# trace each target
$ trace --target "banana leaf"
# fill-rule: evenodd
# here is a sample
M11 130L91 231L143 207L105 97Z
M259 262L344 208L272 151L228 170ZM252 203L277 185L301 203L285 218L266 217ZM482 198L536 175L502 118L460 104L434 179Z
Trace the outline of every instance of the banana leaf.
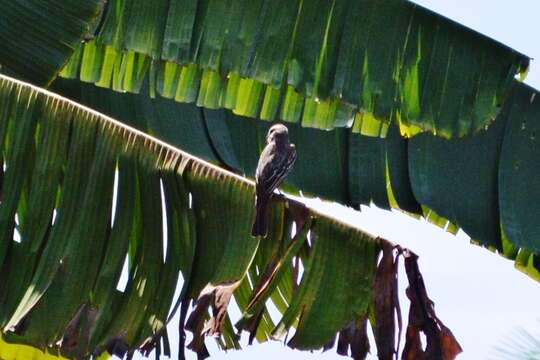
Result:
M249 329L261 342L288 331L294 326L298 329L288 346L308 350L324 348L334 337L359 319L365 319L377 300L374 295L380 286L393 287L397 269L378 270L381 248L390 249L391 258L408 257L408 251L320 213L282 195L272 198L269 237L262 239L249 236L253 213L254 183L99 113L55 94L0 74L0 95L3 163L5 171L0 208L1 249L0 298L3 303L0 320L2 334L0 352L3 358L22 359L32 354L38 358L106 358L110 355L130 356L138 349L146 353L155 348L161 354L161 339L168 336L165 330L179 274L184 278L181 302L194 305L182 327L195 335L188 347L203 357L207 355L204 336L214 336L224 349L241 347L227 311L229 301L233 296L245 311L257 310L257 316L250 323ZM282 319L274 323L266 309L266 300L286 295L287 303L277 302L283 313ZM127 286L119 291L117 286L126 257L128 261ZM441 352L449 343L458 344L453 336L441 332ZM382 352L394 351L394 343L387 342ZM394 318L394 308L378 316ZM302 276L297 276L300 262L306 270ZM293 239L291 231L293 221L297 228ZM418 287L420 283L413 279L409 286ZM367 341L367 334L360 332L362 342ZM330 303L337 311L327 311ZM249 276L253 285L245 283Z
M8 4L3 14L8 25L20 15L29 29L44 15L55 21L66 13L64 27L54 26L52 34L58 32L57 39L52 40L39 34L27 38L12 52L2 52L3 70L30 77L35 81L49 82L72 52L77 37L88 37L90 32L98 33L97 40L78 48L63 74L80 72L83 80L99 79L96 84L103 87L109 82L117 89L143 89L152 97L158 92L164 97L189 98L203 106L207 102L225 102L230 109L239 100L243 112L255 108L252 101L264 93L262 109L276 112L276 106L282 104L285 109L303 108L302 124L310 127L313 115L328 128L334 115L340 118L336 124L350 127L352 118L356 119L352 131L372 135L395 134L396 126L379 125L374 113L363 111L354 115L354 107L336 100L322 102L310 100L314 87L317 95L333 93L327 88L333 71L340 68L339 56L333 56L343 49L328 39L350 36L353 43L359 40L345 30L352 26L345 11L349 5L360 11L363 6L370 6L369 1L352 5L337 1L327 4L310 3L294 14L295 4L279 8L265 2L254 2L252 7L244 7L238 2L231 2L227 19L214 28L213 13L223 10L219 3L199 4L185 2L187 24L180 18L170 18L181 8L152 6L145 10L125 0L106 5L97 2L84 7L77 7L77 13L63 10L71 4L65 2L48 6L32 2ZM515 234L509 237L503 230L499 239L491 214L489 225L480 218L465 214L446 215L453 206L432 205L430 200L418 201L412 193L407 171L407 142L394 137L387 143L367 140L345 131L334 134L298 131L296 137L318 138L318 142L298 140L305 143L298 148L306 164L323 161L327 167L300 167L291 174L287 189L301 188L305 194L315 194L353 206L372 202L384 208L395 207L417 214L423 212L427 219L453 232L458 230L456 215L464 228L475 240L512 258L516 257L519 247L510 240L520 238ZM135 127L153 134L230 168L251 176L256 162L257 151L240 151L249 148L260 149L267 124L259 123L255 130L224 111L200 110L186 106L178 112L189 118L201 118L200 122L180 121L181 131L175 113L180 108L157 96L158 107L145 95L135 100L146 105L134 113L133 99L125 94L116 96L124 103L108 103L102 95L91 102L104 111L122 113L120 117ZM276 26L264 19L277 11L285 18L291 14L293 35L305 34L307 42L296 43L285 52L291 59L291 70L285 69L288 84L285 96L278 96L279 89L265 88L258 80L241 76L257 73L247 69L263 60L252 56L258 52L258 43ZM5 182L13 193L1 210L0 222L8 221L16 206L14 199L22 198L17 207L19 223L12 223L13 228L23 229L25 220L28 198L33 190L27 182L18 182L13 172L8 172ZM399 6L412 6L411 25L414 32L426 25L441 22L452 31L461 31L503 50L509 50L414 5L400 4L396 1L379 6L381 13ZM316 44L322 35L324 39L314 75L296 71L299 63L313 61L306 44ZM530 244L519 255L518 266L535 273L537 266L536 245ZM419 101L411 90L415 83L412 78L421 66L419 61L406 78L408 109ZM328 12L323 33L305 30L319 20L314 5ZM32 154L8 154L6 160L16 166L31 166ZM222 31L236 27L252 43L251 47L238 47L234 36ZM183 32L183 49L173 56L177 26L193 26L192 30ZM408 133L402 111L392 111L387 119L396 120L402 133ZM8 142L21 131L27 131L23 128L1 128L2 141ZM137 34L138 25L159 29L165 23L161 17L166 18L166 31L150 32L147 37ZM29 57L28 51L41 52L44 61L17 61L12 55ZM303 106L298 100L302 96L290 87L289 81L295 83L309 95ZM261 12L258 21L237 20L235 16ZM224 68L234 69L225 82L216 74ZM12 26L6 26L2 33L13 45ZM322 140L330 151L322 152L312 146ZM124 56L118 48L125 49L126 44L134 45L135 50ZM210 42L199 34L206 32L220 41ZM15 261L25 258L26 247L21 247ZM224 97L213 88L218 85L230 95ZM44 203L32 196L32 201L51 207L50 197ZM37 252L41 241L37 239L30 249ZM167 54L165 62L156 60L159 53ZM159 39L168 39L167 45L161 47ZM201 42L193 45L192 36L197 36ZM126 19L137 19L142 22L126 23ZM487 205L487 212L494 213L494 207ZM178 63L192 61L180 69ZM0 247L0 255L5 256L6 249ZM436 34L437 44L445 43ZM61 38L61 48L53 44ZM521 67L525 67L525 58L521 56ZM200 82L202 87L186 86ZM196 63L200 57L204 70ZM241 131L249 136L234 136ZM40 231L49 231L42 223ZM300 126L291 124L292 132ZM438 55L433 54L430 59L434 62ZM314 176L305 176L308 169ZM268 53L270 61L277 60ZM373 10L370 16L379 17ZM214 66L221 61L226 65ZM25 6L28 11L18 11ZM378 22L369 24L376 28ZM19 282L15 276L10 281ZM87 65L79 66L78 60Z
M477 135L458 139L444 140L424 133L409 140L409 167L412 190L416 199L425 207L424 216L429 217L428 212L434 211L433 221L446 226L448 220L454 225L463 229L477 243L514 260L516 267L538 280L540 267L538 259L540 239L538 227L532 219L539 213L534 204L540 193L535 180L538 176L534 167L537 149L536 138L537 125L540 114L536 98L539 92L524 84L515 82L505 106L491 127Z
M140 94L119 94L91 85L71 80L57 79L51 87L65 96L105 113L205 159L248 176L254 176L259 155L264 145L266 133L271 124L235 115L225 110L202 110L193 105L176 103L167 99L160 98L150 99L145 83ZM386 144L405 144L406 140L401 138L395 126L387 139L377 139L350 133L350 129L337 129L333 132L304 128L296 124L288 124L290 135L297 148L299 160L286 180L285 189L296 193L300 188L305 195L312 194L353 206L369 204L373 198L377 204L388 208L386 169ZM390 172L396 176L395 182L399 183L398 177L402 176L401 161L391 161ZM396 145L392 152L395 157L406 156L406 147ZM407 189L399 188L394 193L407 195ZM371 173L363 172L368 167L373 168ZM369 167L364 162L372 162ZM350 191L346 188L349 181Z
M3 73L15 74L19 77L40 85L47 85L53 80L72 54L83 38L90 38L101 18L105 2L101 0L93 0L81 2L76 0L58 0L48 1L31 0L27 1L4 1L0 6L0 41L2 48L0 55L0 67Z
M280 120L320 129L353 126L353 130L366 135L385 137L389 122L397 123L402 134L408 136L427 131L445 138L460 137L478 132L488 126L496 116L516 74L526 72L529 60L526 56L407 0L320 1L216 0L187 0L170 4L165 0L154 1L151 5L139 0L111 0L93 39L81 45L60 75L120 91L139 93L146 77L149 81L151 94L212 109L228 108L238 115L266 120Z
M540 150L538 143L538 135L540 120L540 94L537 90L522 84L514 90L516 99L509 108L507 114L507 124L501 150L500 166L498 176L499 188L498 190L502 239L522 248L517 256L516 265L519 269L534 275L536 279L540 279L540 230L535 220L540 211L537 200L540 199L540 188L537 180L537 161Z
M522 95L525 85L515 82L503 109L492 126L474 136L448 140L429 134L420 134L410 139L402 138L395 124L389 127L387 138L379 139L354 133L349 129L338 129L331 131L303 128L295 124L288 124L292 141L296 144L299 160L286 180L284 189L296 194L300 189L305 197L314 195L354 207L373 204L386 209L399 209L417 217L421 214L429 221L454 234L461 228L472 238L474 243L498 252L508 258L516 260L516 266L535 278L538 268L534 254L538 252L528 243L526 247L515 235L511 239L500 232L501 222L499 213L502 208L498 193L503 188L499 185L498 174L505 167L501 162L501 147L506 134L506 126L509 109L516 108L532 95ZM131 125L141 117L129 117L133 114L147 113L146 123L136 125L177 146L188 149L199 156L242 174L253 177L259 153L262 149L269 124L238 116L224 110L205 110L197 113L197 108L160 98L151 99L143 92L137 95L123 94L119 97L111 91L71 80L57 79L52 86L63 94L94 108L101 109ZM203 130L190 132L193 136L182 138L185 128L192 128L201 121ZM527 112L522 116L534 122L534 113ZM183 114L198 114L189 121ZM524 251L520 258L515 258L521 247ZM202 148L213 149L203 153ZM171 121L174 115L179 121ZM151 112L143 110L153 108Z

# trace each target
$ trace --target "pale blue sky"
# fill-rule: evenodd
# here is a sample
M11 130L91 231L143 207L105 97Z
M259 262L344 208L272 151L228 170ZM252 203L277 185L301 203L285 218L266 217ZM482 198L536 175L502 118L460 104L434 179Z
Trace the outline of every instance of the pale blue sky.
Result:
M373 208L363 208L361 214L346 208L323 205L326 210L339 213L349 222L370 232L411 248L420 256L420 265L431 299L435 302L438 315L454 333L464 349L464 353L457 359L464 360L489 359L497 343L513 332L517 327L524 327L535 331L540 328L540 285L513 268L513 263L469 243L468 237L461 232L456 236L446 233L432 225L395 212L389 212ZM502 42L540 61L540 25L538 19L540 12L540 0L416 0L414 1ZM312 354L293 351L276 342L248 347L242 351L225 353L218 351L212 340L207 340L213 359L235 360L244 359L343 359L332 350L324 354L316 353ZM533 61L526 82L540 90L540 64ZM174 322L170 332L176 352L175 336L178 324ZM402 296L405 318L408 310L408 301ZM195 359L195 355L188 351L188 358ZM401 283L401 295L405 285ZM377 351L372 348L373 358Z

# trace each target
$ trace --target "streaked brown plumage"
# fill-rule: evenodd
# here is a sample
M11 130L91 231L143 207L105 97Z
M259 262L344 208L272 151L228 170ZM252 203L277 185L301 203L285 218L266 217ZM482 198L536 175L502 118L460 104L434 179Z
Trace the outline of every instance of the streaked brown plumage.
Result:
M275 124L269 130L266 139L266 145L260 156L255 176L256 182L256 197L255 202L256 214L252 229L252 236L260 236L265 237L267 233L268 209L268 201L276 188L280 185L291 169L296 159L296 153L295 146L289 142L288 130L287 127L281 124Z

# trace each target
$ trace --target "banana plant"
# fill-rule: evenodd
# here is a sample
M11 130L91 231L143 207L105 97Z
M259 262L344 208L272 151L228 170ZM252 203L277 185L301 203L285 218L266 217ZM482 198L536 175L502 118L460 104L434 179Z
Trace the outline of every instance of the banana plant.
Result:
M397 259L404 256L412 304L403 356L453 357L461 350L451 333L434 314L412 252L326 217L286 196L275 197L269 238L261 241L247 236L252 213L253 184L243 176L252 174L269 120L287 121L304 162L291 175L285 190L320 196L354 206L372 202L384 208L399 208L415 216L422 216L452 232L462 228L478 242L515 260L518 267L538 278L538 232L535 222L540 191L523 186L535 177L537 92L513 80L514 75L526 73L528 57L405 0L259 1L182 0L177 2L128 0L48 1L29 0L0 3L0 71L45 86L78 103L3 75L1 80L2 198L0 204L1 324L0 357L8 359L39 357L91 357L130 354L136 349L169 352L165 325L173 302L182 317L181 349L185 348L185 329L194 333L190 348L205 357L204 335L214 335L223 349L238 348L237 331L247 330L256 341L283 337L293 326L296 331L288 346L301 349L328 349L337 341L337 352L362 359L367 350L365 330L368 322L372 325L379 358L387 359L398 353L396 316L398 309L395 280ZM445 183L470 155L480 163L453 188ZM232 296L244 313L235 325L225 311ZM125 257L128 261L128 285L123 293L115 289ZM185 282L180 298L173 299L174 285L180 272ZM270 298L283 316L274 320L264 306ZM87 105L139 129L132 128L80 104ZM427 348L421 347L419 332L426 334ZM313 159L323 166L308 168Z
M25 347L5 344L28 344L43 351L41 358L54 355L70 358L88 358L104 354L131 355L136 349L147 352L168 342L165 326L174 302L181 304L181 332L191 331L194 339L187 346L203 358L208 355L203 336L215 336L223 349L239 348L239 332L246 330L261 343L270 338L283 338L293 326L296 330L288 345L303 350L330 349L338 337L338 353L364 359L369 348L366 326L372 324L379 356L388 360L400 350L395 343L396 333L401 331L397 285L398 258L403 254L407 271L411 304L404 357L423 352L418 333L427 335L426 356L453 358L461 349L452 334L436 316L422 280L414 253L322 214L286 196L276 197L271 206L268 238L250 236L254 193L253 182L173 147L109 117L37 87L0 75L0 138L3 151L2 200L0 207L0 279L0 324L2 331L1 358L22 360ZM232 295L243 313L234 327L226 310ZM124 292L117 289L125 257L128 261L128 283ZM273 320L265 306L271 299L283 316ZM184 280L180 297L174 300L174 292L180 273Z
M78 47L60 75L118 91L136 93L142 96L116 96L91 86L58 84L58 92L92 106L183 148L187 146L197 155L243 174L252 175L268 124L264 120L289 121L304 160L288 180L290 188L355 207L372 203L383 208L396 208L427 219L452 233L462 228L474 242L514 260L518 269L539 280L540 233L528 219L540 213L518 194L531 174L522 174L523 169L534 169L534 144L526 144L520 159L528 164L515 171L515 160L505 155L513 145L503 145L505 137L526 143L527 133L511 132L506 123L534 122L537 105L526 101L538 92L512 79L516 73L525 74L529 58L507 47L407 1L346 1L254 2L188 1L169 6L160 2L145 8L135 0L110 1L93 38ZM205 110L174 105L165 99L196 104ZM192 122L175 120L175 112L188 113ZM384 24L387 16L396 17L391 32ZM528 191L527 196L540 199L540 191ZM131 103L132 110L122 108L121 102ZM314 169L309 165L315 162L325 164ZM335 129L329 133L309 128ZM190 137L181 129L190 125ZM146 121L136 115L144 110ZM464 172L460 164L472 164ZM524 118L522 106L530 108ZM511 187L506 185L507 179L514 179ZM423 132L422 137L405 138ZM324 143L324 152L316 145ZM260 121L246 121L246 116Z

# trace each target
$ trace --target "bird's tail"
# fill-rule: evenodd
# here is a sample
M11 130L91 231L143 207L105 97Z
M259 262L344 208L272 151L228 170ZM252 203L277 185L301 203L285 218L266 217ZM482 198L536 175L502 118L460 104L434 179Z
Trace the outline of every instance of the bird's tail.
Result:
M265 197L261 197L257 196L255 202L255 210L256 208L255 216L252 227L251 235L255 237L259 236L264 237L267 235L268 219L268 199Z

